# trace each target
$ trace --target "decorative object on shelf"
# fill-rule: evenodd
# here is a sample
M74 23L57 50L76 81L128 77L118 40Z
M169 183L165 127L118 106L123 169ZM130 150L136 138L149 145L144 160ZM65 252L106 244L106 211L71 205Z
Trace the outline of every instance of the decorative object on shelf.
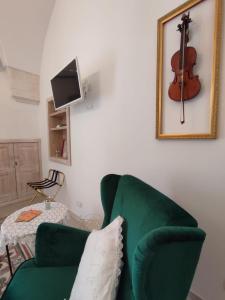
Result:
M56 157L61 157L61 153L59 149L56 149L56 154L55 152Z
M56 127L57 128L67 127L66 126L65 122L64 124L57 124Z
M40 84L39 79L39 75L22 70L11 67L8 67L9 75L10 75L11 87L12 96L14 97L16 101L21 102L32 104L39 104L40 100L39 90Z
M65 139L63 145L63 151L62 156L65 160L66 159L68 155L67 152L67 142Z
M184 101L193 99L195 97L200 93L201 85L198 76L194 76L193 72L193 68L196 63L197 55L195 48L186 46L189 41L189 25L192 21L190 18L190 13L186 14L183 14L181 19L183 24L178 24L178 31L181 33L180 48L172 57L171 62L172 70L175 74L174 81L170 84L168 92L170 99L181 102L180 115L180 123L183 124L185 123Z
M61 154L60 152L61 156L62 158L63 156L64 150L65 140L64 138L62 141Z
M220 58L221 38L222 4L222 0L203 1L205 0L190 0L173 10L158 20L158 42L157 47L158 55L157 60L156 115L156 138L161 139L215 139L217 136L217 113L219 90L219 76ZM179 102L180 108L180 121L179 123L177 107L172 100ZM181 34L181 38L174 30L179 22L178 30ZM196 64L197 54L195 48L198 50L198 63ZM177 46L180 42L180 50L177 52ZM186 45L191 40L192 47ZM195 74L199 74L201 81ZM175 74L175 79L171 69L172 64L172 70ZM186 104L184 112L184 100ZM193 19L192 26L189 25ZM193 73L193 66L196 65ZM180 18L182 22L180 25Z
M70 138L70 108L68 107L61 109L56 111L55 108L54 103L52 98L48 98L48 115L49 137L49 152L50 160L68 165L71 165L71 159Z

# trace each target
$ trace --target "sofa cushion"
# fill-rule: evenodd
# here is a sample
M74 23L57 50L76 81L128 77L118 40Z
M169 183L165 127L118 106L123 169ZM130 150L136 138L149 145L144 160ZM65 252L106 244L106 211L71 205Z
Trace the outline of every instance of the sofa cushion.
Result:
M112 300L116 299L117 288L123 263L122 262L122 227L123 219L119 215L115 220L102 230L93 230L87 240L85 247L79 266L77 275L73 287L70 298L70 300Z
M21 265L17 271L13 279L8 286L6 291L3 296L2 300L9 300L13 299L20 300L60 300L69 299L70 294L77 271L78 266L63 267L37 267L34 260L29 260Z

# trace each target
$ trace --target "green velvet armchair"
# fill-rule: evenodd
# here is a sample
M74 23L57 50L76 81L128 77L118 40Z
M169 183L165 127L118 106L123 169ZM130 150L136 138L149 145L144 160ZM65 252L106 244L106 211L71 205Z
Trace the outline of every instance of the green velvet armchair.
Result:
M103 227L110 223L114 218L120 215L125 219L123 230L124 242L124 266L121 276L117 299L122 300L186 300L193 278L205 237L205 233L197 227L197 222L193 217L166 196L140 180L130 175L107 175L101 181L101 197L105 214ZM15 273L4 294L1 299L6 300L68 300L88 235L88 232L57 224L42 223L38 228L36 240L36 253L35 258L24 262Z

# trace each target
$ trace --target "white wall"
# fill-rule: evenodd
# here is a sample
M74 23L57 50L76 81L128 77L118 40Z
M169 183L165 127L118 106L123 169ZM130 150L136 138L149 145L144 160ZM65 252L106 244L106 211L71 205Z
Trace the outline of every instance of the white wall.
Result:
M52 9L54 4L54 0L22 0L18 1L10 0L0 0L0 54L3 50L7 59L7 64L13 67L39 74L42 51L45 35ZM7 70L0 72L0 139L35 138L40 137L38 113L39 109L37 105L24 104L16 102L11 96L9 76Z
M78 214L82 216L102 212L100 200L99 185L101 177L108 173L130 173L144 180L174 199L198 219L200 225L207 233L207 237L193 285L192 290L206 300L222 300L225 296L224 288L225 280L225 240L224 235L225 221L224 217L225 205L224 197L225 193L225 127L223 119L225 112L225 96L224 83L225 68L223 59L220 85L221 93L219 109L219 139L211 141L160 141L155 139L155 100L157 19L184 1L180 0L169 1L165 0L152 1L144 0L95 0L57 0L47 35L44 49L41 72L41 102L40 113L43 151L44 157L44 170L53 167L60 169L66 173L66 186L60 198ZM71 107L72 166L69 167L48 162L46 97L51 96L50 79L74 57L78 56L83 79L89 76L90 86L88 102Z
M26 104L17 102L15 100L11 95L9 75L7 71L2 71L4 72L0 72L0 139L16 139L39 138L40 136L38 113L38 109L37 105Z
M40 67L43 44L49 20L55 0L21 0L17 1L13 0L0 0L0 41L7 55L8 62L10 66L32 72L36 73L40 73Z

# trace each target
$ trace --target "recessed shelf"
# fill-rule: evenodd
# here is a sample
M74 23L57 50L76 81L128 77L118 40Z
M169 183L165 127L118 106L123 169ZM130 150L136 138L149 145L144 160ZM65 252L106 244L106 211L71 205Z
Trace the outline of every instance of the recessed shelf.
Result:
M65 113L66 113L66 109L62 109L62 110L57 111L49 114L50 117L60 116L61 115Z
M50 160L56 162L68 165L71 165L71 160L70 137L70 111L69 107L61 109L56 111L54 105L53 99L51 97L48 101L48 119L49 141L49 156Z
M51 156L50 159L52 161L60 163L67 165L70 165L70 163L68 159L68 158L57 157L55 156Z
M67 128L67 126L62 126L60 127L50 128L51 131L53 131L66 130Z

